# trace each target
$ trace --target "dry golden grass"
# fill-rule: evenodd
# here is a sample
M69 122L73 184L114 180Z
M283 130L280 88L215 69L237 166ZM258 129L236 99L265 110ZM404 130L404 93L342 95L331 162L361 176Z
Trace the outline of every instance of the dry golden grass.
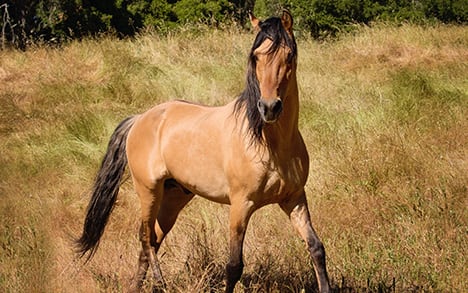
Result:
M362 28L352 35L341 36L339 40L322 43L299 38L299 64L298 75L302 105L300 123L311 157L311 170L307 189L313 222L327 249L329 270L336 291L466 291L468 236L468 33L466 27L449 26L421 27L406 25L397 27L378 25L372 28ZM138 252L139 203L129 181L125 183L95 258L86 265L75 259L71 240L80 232L93 178L111 133L121 119L163 101L179 98L215 105L232 100L243 89L247 55L254 37L244 32L203 29L164 36L148 33L131 40L118 40L112 37L70 43L61 48L36 47L25 52L0 51L0 291L7 292L126 292L136 267ZM161 250L160 256L169 292L222 292L224 267L227 257L227 207L196 198L183 212ZM307 252L280 210L274 206L257 211L250 224L245 243L245 272L236 292L289 292L314 291L315 283Z

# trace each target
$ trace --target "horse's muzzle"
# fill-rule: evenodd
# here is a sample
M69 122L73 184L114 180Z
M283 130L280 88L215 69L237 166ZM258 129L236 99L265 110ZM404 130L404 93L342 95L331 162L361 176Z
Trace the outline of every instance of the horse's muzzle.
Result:
M278 98L272 101L268 101L262 98L261 97L258 101L257 106L259 111L262 118L265 123L274 123L278 118L281 113L283 108L282 101L280 98Z

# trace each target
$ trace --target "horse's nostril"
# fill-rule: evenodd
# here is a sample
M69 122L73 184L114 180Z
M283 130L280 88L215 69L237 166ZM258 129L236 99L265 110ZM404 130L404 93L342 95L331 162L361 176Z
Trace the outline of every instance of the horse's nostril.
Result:
M282 102L279 98L273 105L272 108L272 112L276 114L282 111L283 105L282 107Z
M263 116L266 112L266 107L264 103L263 104L262 100L259 100L257 103L257 105L259 112L263 114Z

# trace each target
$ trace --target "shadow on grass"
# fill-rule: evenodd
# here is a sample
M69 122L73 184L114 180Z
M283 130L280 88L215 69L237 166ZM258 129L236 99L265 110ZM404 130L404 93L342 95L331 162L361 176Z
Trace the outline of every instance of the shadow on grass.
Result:
M390 293L396 292L396 284L394 278L389 284L385 282L380 281L380 282L373 283L369 278L365 287L352 284L348 284L348 283L345 277L342 277L340 281L332 283L332 288L333 288L332 292L342 293L367 292ZM309 291L312 292L314 291Z
M256 265L253 269L243 274L240 280L236 285L236 292L253 293L312 293L319 292L318 287L313 270L306 273L287 269L282 272L277 264L268 264ZM202 274L184 271L178 276L182 278L173 280L165 290L159 291L153 288L150 281L143 292L149 292L153 293L158 292L192 292L215 293L224 292L225 276L224 265L210 263ZM331 292L336 293L349 293L374 292L378 293L413 292L425 292L424 288L418 287L407 287L397 284L395 279L384 281L375 282L369 279L360 283L355 280L348 280L344 276L337 280L331 280Z
M286 272L286 273L271 275L263 277L257 273L253 274L244 274L240 281L243 287L243 292L247 292L251 293L258 292L289 292L312 293L319 292L317 283L314 276L311 276L305 280L301 279L300 276L291 272ZM397 292L396 284L394 279L389 282L378 282L374 283L370 280L367 280L367 286L360 286L347 283L344 277L338 282L331 280L331 292L338 293L353 293L366 292L389 293ZM420 292L421 288L406 288L404 292Z

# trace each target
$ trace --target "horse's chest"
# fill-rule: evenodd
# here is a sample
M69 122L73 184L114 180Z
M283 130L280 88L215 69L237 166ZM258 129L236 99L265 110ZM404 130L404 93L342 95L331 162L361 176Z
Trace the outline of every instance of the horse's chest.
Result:
M289 196L298 192L302 191L307 179L308 171L308 164L299 158L291 158L290 160L281 164L275 164L271 162L267 169L266 167L260 176L259 195L267 202L278 202L283 200Z

